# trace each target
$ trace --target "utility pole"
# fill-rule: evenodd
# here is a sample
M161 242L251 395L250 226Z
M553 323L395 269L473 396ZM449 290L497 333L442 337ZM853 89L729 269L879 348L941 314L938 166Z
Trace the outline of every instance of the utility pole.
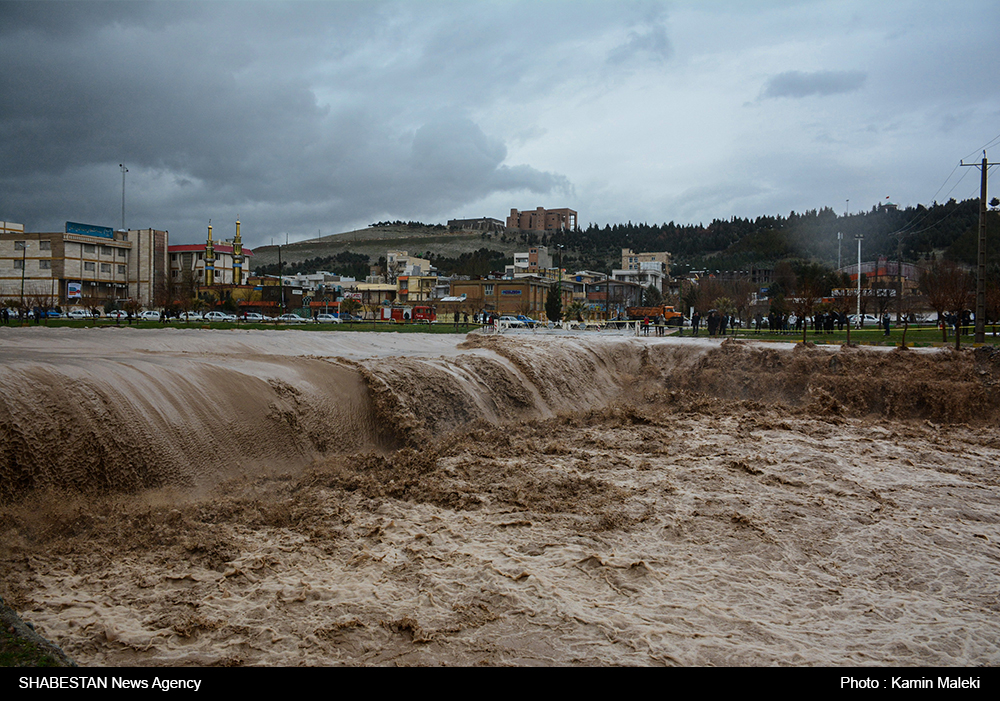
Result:
M979 233L977 264L977 278L974 343L981 344L985 342L985 269L986 247L987 195L987 175L989 166L998 164L988 162L984 149L980 166L981 170L981 187ZM977 167L974 163L966 164L960 160L960 165L966 167Z
M125 174L129 171L123 164L119 164L122 172L122 212L121 216L122 220L121 225L121 229L125 231Z
M861 315L861 257L862 243L864 236L863 234L856 234L855 237L858 243L858 257L857 280L857 315L859 324L863 326Z

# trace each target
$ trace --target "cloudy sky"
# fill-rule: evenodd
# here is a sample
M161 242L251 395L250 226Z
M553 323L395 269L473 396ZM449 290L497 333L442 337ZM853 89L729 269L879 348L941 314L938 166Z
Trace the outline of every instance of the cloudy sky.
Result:
M20 222L30 231L61 231L66 220L120 227L123 162L126 166L125 225L169 229L172 243L203 241L209 218L218 237L231 237L237 215L249 245L342 232L388 218L441 223L453 217L506 216L510 208L570 207L579 211L581 225L634 221L691 223L819 208L865 210L888 197L902 205L978 196L978 170L956 166L991 146L1000 161L1000 17L994 0L806 0L656 1L542 0L227 2L0 2L0 220Z

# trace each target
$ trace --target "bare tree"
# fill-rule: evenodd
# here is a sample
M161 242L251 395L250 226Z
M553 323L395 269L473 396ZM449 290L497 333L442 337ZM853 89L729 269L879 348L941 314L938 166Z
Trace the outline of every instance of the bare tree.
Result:
M945 313L950 312L956 315L959 324L963 314L967 309L971 300L972 290L972 275L951 261L936 261L921 272L919 288L925 295L930 306L937 312L942 324L943 342L947 342L947 324L943 322ZM956 348L960 348L960 328L956 328Z

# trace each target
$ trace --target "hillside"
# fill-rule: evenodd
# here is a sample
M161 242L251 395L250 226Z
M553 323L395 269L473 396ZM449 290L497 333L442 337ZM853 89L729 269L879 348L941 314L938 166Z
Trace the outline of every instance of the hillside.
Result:
M534 232L495 234L466 231L448 231L443 227L413 223L378 226L280 246L283 261L289 264L351 252L365 256L374 264L390 249L403 250L417 256L455 258L487 248L509 256L534 244L564 247L563 268L606 271L619 266L622 247L640 251L667 251L673 253L675 275L687 269L741 269L751 265L772 266L782 259L812 260L833 269L839 260L845 266L856 260L856 235L863 236L863 259L868 260L881 256L896 258L901 247L903 260L913 262L939 256L969 265L974 264L978 234L979 200L954 201L897 209L877 209L840 216L829 208L776 216L714 220L710 224L640 223L614 224L553 233ZM988 264L1000 262L1000 213L993 211L988 216ZM255 248L252 269L278 263L278 245Z
M475 252L485 246L512 256L515 251L525 250L527 245L522 238L514 236L501 236L468 231L451 231L429 226L415 227L397 226L367 228L280 246L282 259L285 264L300 262L308 259L328 257L347 252L358 253L369 256L372 263L385 256L387 250L403 250L414 255L423 256L430 252L438 256L454 257ZM264 246L254 249L253 269L278 263L278 246Z

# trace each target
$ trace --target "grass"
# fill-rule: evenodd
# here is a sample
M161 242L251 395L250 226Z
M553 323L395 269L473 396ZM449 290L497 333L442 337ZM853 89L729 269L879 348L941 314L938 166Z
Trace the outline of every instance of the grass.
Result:
M852 329L850 333L851 344L875 346L900 346L903 338L903 327L892 326L889 336L884 335L884 329L871 326L861 329ZM942 333L939 328L931 326L910 326L906 333L906 345L912 347L929 347L954 346L955 340L953 331L949 330L947 341L942 341ZM801 331L791 331L787 333L773 333L762 330L759 334L751 329L742 329L726 335L742 339L797 343L802 341L803 335ZM843 344L847 342L847 331L834 330L832 334L824 332L817 334L810 329L806 334L806 341L818 344ZM1000 345L1000 336L994 336L992 326L986 326L986 345ZM968 335L962 334L961 346L973 346L973 329L968 329ZM707 331L701 328L699 336L707 337ZM691 336L691 330L687 327L684 331L685 336Z
M179 322L175 320L165 324L154 321L132 321L131 328L147 328L218 329L225 330L242 329L282 331L287 330L356 332L363 331L410 333L465 334L479 326L474 324L460 324L456 327L453 323L404 323L383 321L371 322L319 323L272 323L195 322ZM102 318L96 321L85 320L50 319L41 321L37 326L81 328L105 327L131 327L125 319L117 325L114 319ZM35 327L35 322L17 323L13 320L10 326Z
M61 661L32 642L11 633L4 627L0 632L0 667L65 667Z

